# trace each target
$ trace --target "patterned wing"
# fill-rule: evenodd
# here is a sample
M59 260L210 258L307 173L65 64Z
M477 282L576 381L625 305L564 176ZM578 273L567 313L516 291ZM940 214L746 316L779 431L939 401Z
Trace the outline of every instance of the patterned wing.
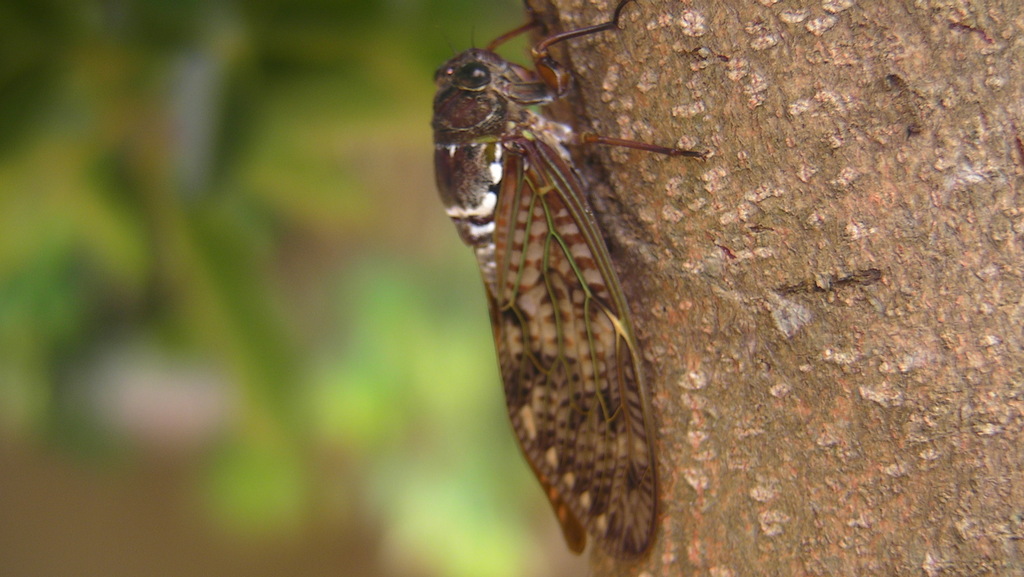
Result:
M570 549L581 553L587 540L580 524L617 557L634 557L646 551L652 540L656 501L656 481L646 393L628 309L603 240L584 197L578 177L559 154L544 142L523 138L506 144L503 176L495 218L495 256L497 277L489 292L494 332L511 420L522 449L544 487L561 522Z

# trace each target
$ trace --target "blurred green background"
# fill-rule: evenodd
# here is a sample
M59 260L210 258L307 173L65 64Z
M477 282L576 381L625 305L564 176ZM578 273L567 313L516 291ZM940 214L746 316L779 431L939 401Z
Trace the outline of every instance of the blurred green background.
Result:
M456 51L486 40L524 21L516 0L106 0L5 0L0 12L0 576L300 575L466 577L571 575L584 569L569 558L548 506L519 455L506 420L483 295L472 253L460 244L434 192L429 121L433 70ZM506 53L522 54L522 42Z

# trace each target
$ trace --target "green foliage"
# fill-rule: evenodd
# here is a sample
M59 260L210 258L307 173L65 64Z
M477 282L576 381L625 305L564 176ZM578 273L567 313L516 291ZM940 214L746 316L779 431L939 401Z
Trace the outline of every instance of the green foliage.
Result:
M372 259L356 267L341 285L338 302L350 304L339 312L345 329L336 348L329 345L308 398L315 436L343 447L368 466L365 475L372 504L386 518L393 547L420 566L426 562L444 574L457 576L516 575L523 574L523 517L514 500L517 493L538 496L514 445L506 423L486 316L479 313L486 308L476 271L469 268L434 267Z
M304 468L295 455L263 443L235 444L221 447L209 468L209 479L206 485L209 506L220 523L233 533L251 537L265 537L299 526L309 498L307 483L303 477Z
M433 575L518 575L524 570L523 510L512 494L540 499L514 446L504 413L482 292L469 252L458 244L436 201L430 172L429 111L433 68L459 49L518 24L523 15L514 2L484 3L462 0L385 2L308 0L68 2L25 0L0 5L0 432L54 439L68 449L82 447L81 439L144 451L153 437L174 444L195 430L208 431L192 452L204 464L209 511L226 526L248 534L296 529L316 507L315 461L323 447L348 459L350 500L367 500L392 554ZM127 386L159 373L158 385L186 397L191 371L164 371L185 358L206 370L201 380L233 402L214 425L186 429L192 414L136 422L106 405L115 377L128 371ZM111 424L112 413L131 423Z

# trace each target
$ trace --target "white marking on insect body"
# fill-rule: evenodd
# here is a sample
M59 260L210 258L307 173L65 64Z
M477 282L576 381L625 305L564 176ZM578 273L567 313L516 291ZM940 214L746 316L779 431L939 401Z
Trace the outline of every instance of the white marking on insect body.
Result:
M482 195L480 202L476 206L470 207L465 207L456 205L450 206L446 209L447 215L452 218L487 217L493 215L497 202L497 194L493 192L487 192Z
M489 171L491 176L492 182L496 184L500 182L503 176L503 166L500 160L500 155L497 155L495 161L489 164Z
M495 231L495 223L491 221L482 225L469 224L469 234L475 239L483 238Z
M537 431L533 413L533 411L528 405L524 405L519 412L522 423L527 435L528 439L533 440L537 439Z
M591 497L589 491L583 491L579 496L579 500L580 504L584 510L589 510L592 504Z
M574 243L570 245L570 251L573 257L577 258L584 257L589 257L592 253L588 245L584 242L580 242L578 243Z
M545 458L547 462L552 468L557 470L558 466L558 455L555 447L550 447L545 454Z
M540 262L544 255L545 247L543 243L539 242L531 242L528 246L526 256L526 260L534 262Z
M543 301L547 295L547 288L543 285L537 285L529 290L522 293L517 301L519 308L526 314L535 319L540 313L540 308Z
M635 437L633 441L633 448L634 454L639 454L644 452L646 448L646 445L643 439L639 437Z
M538 283L541 273L541 271L539 267L528 266L521 270L520 284L524 286L532 286Z

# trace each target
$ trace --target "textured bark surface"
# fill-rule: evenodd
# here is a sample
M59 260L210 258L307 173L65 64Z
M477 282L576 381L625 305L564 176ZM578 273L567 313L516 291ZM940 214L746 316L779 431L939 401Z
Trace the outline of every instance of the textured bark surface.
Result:
M594 575L664 575L1024 575L1024 196L1024 10L1019 2L818 0L642 0L627 7L621 31L571 41L556 53L573 71L578 83L562 118L602 134L714 151L706 162L658 157L633 150L591 148L577 152L594 186L594 201L628 295L648 368L658 429L661 511L658 540L649 558L629 566L595 555ZM533 5L552 29L574 28L605 19L615 4L609 0L534 1Z

